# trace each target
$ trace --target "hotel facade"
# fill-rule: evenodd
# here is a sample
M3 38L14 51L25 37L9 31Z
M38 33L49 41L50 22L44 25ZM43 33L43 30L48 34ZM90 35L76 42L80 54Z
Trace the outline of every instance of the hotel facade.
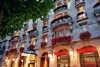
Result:
M99 0L54 0L54 6L55 8L48 13L46 19L44 20L38 19L35 21L29 20L25 22L23 26L24 28L20 30L15 32L13 36L10 36L6 37L4 41L0 42L1 47L0 54L3 54L1 55L0 55L2 63L1 62L1 67L100 67L100 4ZM4 51L1 50L5 49Z

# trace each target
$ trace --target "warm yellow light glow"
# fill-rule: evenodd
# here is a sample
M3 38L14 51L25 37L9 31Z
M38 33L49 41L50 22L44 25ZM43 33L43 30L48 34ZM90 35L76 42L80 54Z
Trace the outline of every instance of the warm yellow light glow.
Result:
M45 42L47 42L47 38L45 38Z
M35 42L36 38L32 38L31 43L32 44L36 45L35 44Z
M15 61L15 58L11 59L14 61Z
M84 6L80 6L79 8L78 6L78 12L84 11Z
M50 54L47 55L50 57L52 57L52 55Z
M5 61L7 62L9 60L6 59Z
M70 51L70 55L72 56L73 55L73 51Z
M23 60L20 61L23 62Z

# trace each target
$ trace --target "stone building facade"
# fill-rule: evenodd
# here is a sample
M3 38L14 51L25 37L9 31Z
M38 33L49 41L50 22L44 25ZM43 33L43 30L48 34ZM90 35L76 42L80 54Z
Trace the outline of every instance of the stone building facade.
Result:
M45 20L38 19L35 21L29 20L25 22L24 27L22 30L16 31L14 35L11 37L9 37L5 38L6 42L6 49L5 53L3 57L2 67L89 67L87 66L96 67L100 67L100 4L99 0L54 0L54 4L55 8L49 12ZM4 44L2 43L4 42L0 43L0 44Z

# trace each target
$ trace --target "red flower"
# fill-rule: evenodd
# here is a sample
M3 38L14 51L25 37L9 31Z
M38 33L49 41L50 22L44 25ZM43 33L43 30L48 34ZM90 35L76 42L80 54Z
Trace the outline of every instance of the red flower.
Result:
M41 48L45 48L46 44L48 43L44 42L41 42Z
M24 49L24 47L20 47L20 52L22 53Z
M62 36L54 38L51 40L51 42L53 46L57 43L64 42L70 43L72 40L72 36Z
M11 50L10 48L10 53L12 53L17 52L17 48L12 48Z
M13 53L13 49L10 49L10 53Z
M5 55L8 56L9 52L10 51L6 51Z
M52 45L55 45L58 40L57 38L53 38L51 41Z
M32 50L34 47L34 45L32 44L28 47Z
M80 33L80 36L79 36L81 40L86 40L90 38L91 37L91 33L88 31L84 31L86 32Z
M17 48L13 48L13 51L16 52L17 52Z
M72 41L72 36L67 36L66 38L66 42L69 43Z

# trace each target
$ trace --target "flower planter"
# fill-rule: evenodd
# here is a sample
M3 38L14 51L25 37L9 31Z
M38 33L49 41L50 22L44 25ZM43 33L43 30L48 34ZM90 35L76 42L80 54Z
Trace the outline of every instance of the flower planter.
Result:
M79 36L81 40L87 40L91 37L91 33L88 31L84 31L86 32L80 33L80 36Z

